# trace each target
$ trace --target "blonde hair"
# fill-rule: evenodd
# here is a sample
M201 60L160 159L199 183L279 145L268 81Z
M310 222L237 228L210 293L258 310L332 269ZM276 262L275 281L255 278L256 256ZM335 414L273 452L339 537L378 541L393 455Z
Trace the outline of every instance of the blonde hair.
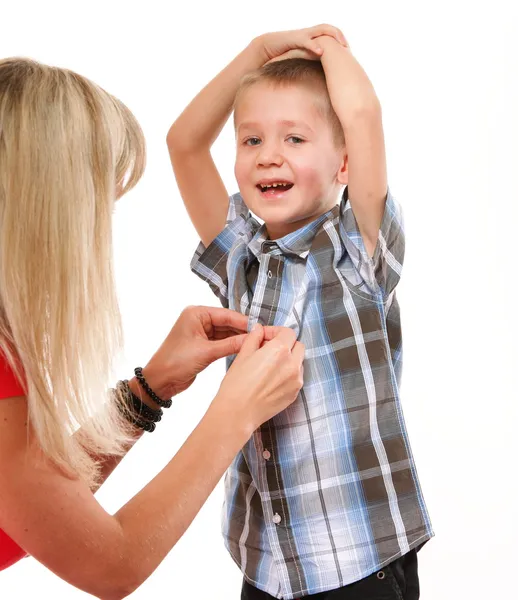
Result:
M98 462L93 456L120 454L128 438L128 429L108 396L113 360L122 347L122 330L113 272L112 245L112 215L115 201L137 183L145 168L145 145L142 132L135 118L125 105L89 80L69 70L44 65L29 59L11 58L0 61L0 347L26 388L31 428L46 455L71 476L79 476L93 486L98 474ZM71 435L80 426L80 435Z
M331 127L335 144L339 148L345 147L345 141L343 128L332 106L326 82L325 73L320 61L298 58L289 58L268 63L260 68L245 75L241 81L234 102L234 118L243 93L255 85L264 82L280 87L285 86L303 86L315 93L321 101L317 106L323 117L327 119Z

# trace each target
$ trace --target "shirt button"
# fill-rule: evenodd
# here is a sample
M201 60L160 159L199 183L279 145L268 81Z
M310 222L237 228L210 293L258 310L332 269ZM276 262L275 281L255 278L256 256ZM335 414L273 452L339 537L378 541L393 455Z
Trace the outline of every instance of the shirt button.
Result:
M277 513L276 512L272 519L273 523L278 524L282 521L281 516Z
M263 457L265 460L269 460L271 457L271 453L267 450L265 449L263 452Z
M270 269L268 272L268 278L270 278L270 280L273 276L272 272Z

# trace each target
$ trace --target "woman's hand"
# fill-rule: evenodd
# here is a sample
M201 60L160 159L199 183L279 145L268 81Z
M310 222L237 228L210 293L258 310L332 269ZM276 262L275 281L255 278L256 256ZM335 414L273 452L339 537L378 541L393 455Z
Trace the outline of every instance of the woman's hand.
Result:
M244 342L241 350L223 381L211 408L217 410L222 410L228 420L232 421L238 429L246 431L249 436L255 429L291 404L296 398L303 384L303 369L304 345L296 341L296 336L292 329L280 327L264 327L257 325Z
M266 63L293 50L303 50L316 57L321 56L322 52L321 46L316 38L325 35L332 37L339 43L344 46L348 45L347 41L342 32L338 28L325 24L303 29L277 32L263 34L254 40L260 47L264 54L264 62Z
M246 336L248 318L234 311L222 308L198 306L191 306L184 310L160 347L143 370L144 375L150 386L160 398L166 399L187 389L193 382L198 374L210 364L219 358L238 353ZM136 380L132 379L130 383L133 389L138 388Z

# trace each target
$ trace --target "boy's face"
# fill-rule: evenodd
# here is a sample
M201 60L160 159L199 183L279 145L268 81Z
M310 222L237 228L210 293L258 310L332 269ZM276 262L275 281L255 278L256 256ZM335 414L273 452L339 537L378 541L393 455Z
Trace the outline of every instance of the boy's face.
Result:
M345 148L339 149L334 140L331 125L317 107L321 100L317 93L299 85L274 86L265 82L259 82L243 92L235 116L237 150L235 174L241 194L249 209L265 221L270 239L276 239L296 230L332 208L336 204L341 185L347 183Z

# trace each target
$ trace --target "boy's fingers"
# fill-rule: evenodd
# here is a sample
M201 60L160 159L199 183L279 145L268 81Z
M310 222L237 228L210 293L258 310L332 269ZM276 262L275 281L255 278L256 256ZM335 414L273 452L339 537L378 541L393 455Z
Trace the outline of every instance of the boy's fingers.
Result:
M302 58L312 60L318 60L318 57L316 57L314 52L309 50L305 48L296 48L288 51L270 60L267 64L274 62L285 60L293 58Z
M314 32L311 37L317 37L323 35L328 35L332 37L339 43L343 45L348 46L347 40L341 30L333 26L327 24L323 24L312 28Z
M318 56L322 55L323 51L319 43L314 40L311 40L310 44L308 44L308 49L312 52Z

